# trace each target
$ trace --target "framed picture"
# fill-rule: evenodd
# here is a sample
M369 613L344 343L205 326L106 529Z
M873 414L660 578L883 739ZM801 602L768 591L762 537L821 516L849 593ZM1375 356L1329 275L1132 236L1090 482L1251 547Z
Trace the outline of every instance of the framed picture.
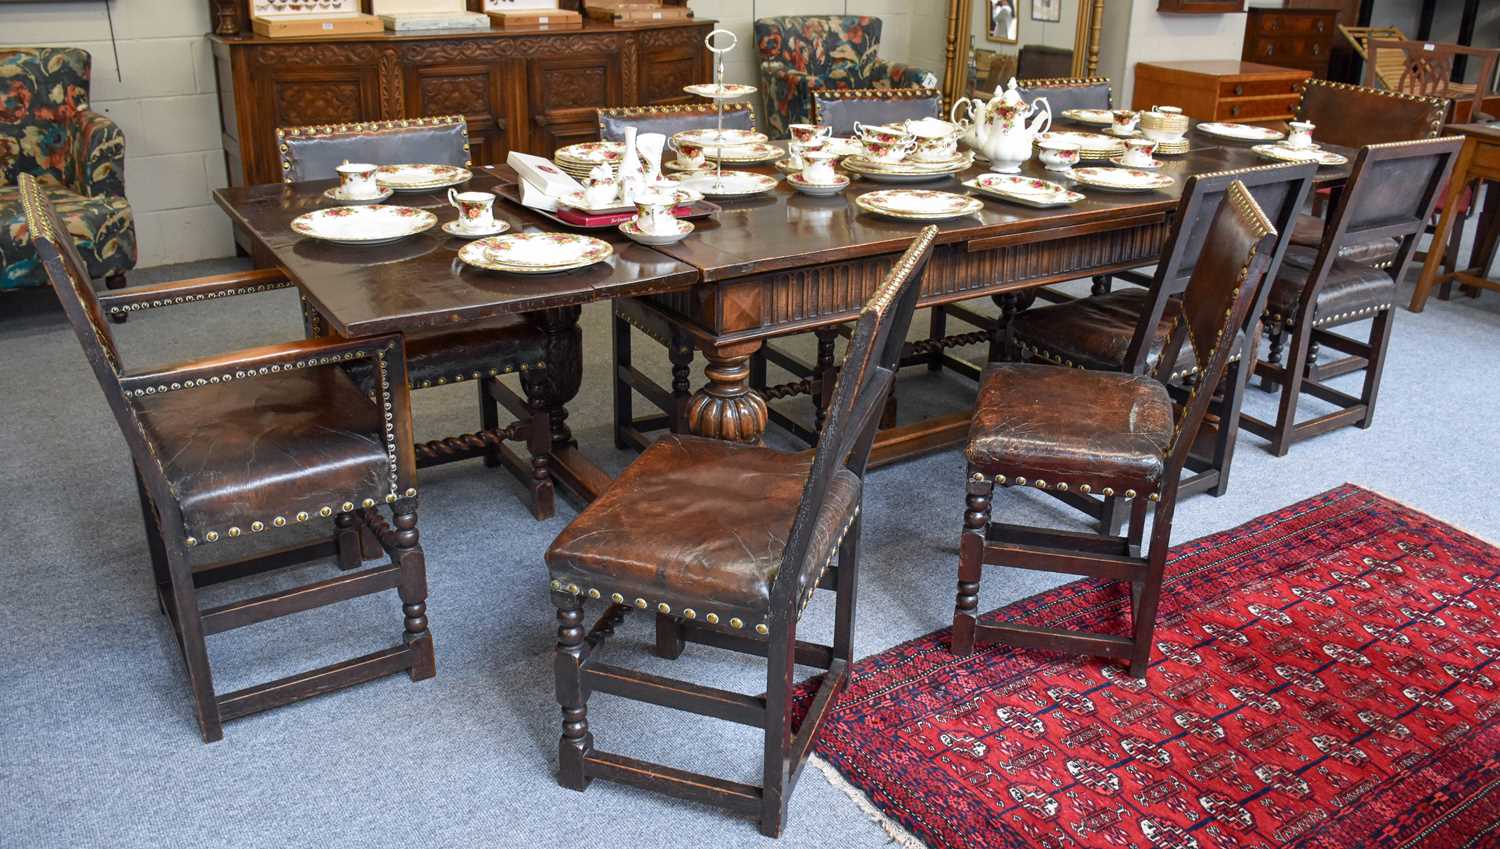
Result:
M1062 0L1031 0L1031 17L1034 21L1045 22L1061 22Z
M1000 43L1016 43L1018 39L1018 31L1019 15L1016 7L1021 0L987 0L989 16L987 30L987 37L989 41Z

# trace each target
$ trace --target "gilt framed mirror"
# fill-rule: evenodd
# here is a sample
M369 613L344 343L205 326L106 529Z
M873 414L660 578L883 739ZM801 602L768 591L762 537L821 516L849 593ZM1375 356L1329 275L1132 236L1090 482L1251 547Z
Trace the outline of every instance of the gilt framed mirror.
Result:
M951 105L957 98L988 94L1011 77L1031 78L1090 77L1098 73L1104 0L949 0L948 32L943 90L946 102Z

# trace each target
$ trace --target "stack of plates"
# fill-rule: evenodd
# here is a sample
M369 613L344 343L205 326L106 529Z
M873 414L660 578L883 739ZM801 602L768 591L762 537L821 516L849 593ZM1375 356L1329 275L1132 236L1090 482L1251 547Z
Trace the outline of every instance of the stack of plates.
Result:
M602 163L617 168L624 156L624 144L616 141L595 141L575 144L560 148L554 153L554 162L563 170L576 179L587 178L592 169Z
M973 164L973 152L965 151L950 159L942 162L920 162L909 160L893 163L878 162L859 155L847 157L842 162L842 167L851 172L868 178L876 182L903 183L928 181L944 178L964 171Z
M765 134L751 130L732 128L719 129L713 128L699 128L677 132L672 137L673 141L710 147L730 147L768 142L768 138Z
M460 249L459 257L463 262L482 269L522 274L550 273L585 267L608 259L614 252L609 243L596 238L577 234L531 232L491 237L472 242Z
M780 147L764 142L754 142L729 146L715 146L705 147L705 156L726 164L757 164L774 161L786 155Z
M855 198L855 204L865 211L886 217L904 220L925 221L942 221L977 213L983 209L982 202L966 195L948 192L914 189L893 189L863 193Z
M1155 153L1158 155L1180 155L1188 152L1190 145L1187 139L1185 137L1172 141L1158 141Z
M1124 154L1124 148L1122 140L1116 137L1093 133L1064 131L1052 131L1038 134L1034 139L1035 146L1046 140L1056 140L1072 145L1076 145L1080 150L1080 159L1100 161Z

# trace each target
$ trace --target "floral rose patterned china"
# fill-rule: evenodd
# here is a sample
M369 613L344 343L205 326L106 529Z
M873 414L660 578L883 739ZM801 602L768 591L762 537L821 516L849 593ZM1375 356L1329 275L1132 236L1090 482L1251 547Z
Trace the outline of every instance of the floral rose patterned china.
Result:
M718 84L696 84L684 86L685 92L711 99L734 99L748 96L757 92L757 88L746 84L722 83Z
M986 195L1036 208L1046 208L1070 205L1084 199L1083 194L1069 190L1057 183L1018 175L983 174L972 180L966 181L963 185Z
M618 164L624 157L624 144L616 141L598 141L573 144L557 149L554 154L554 160L566 165L586 165L591 167L599 163Z
M1314 147L1295 148L1282 144L1265 144L1252 146L1251 151L1263 158L1286 162L1303 162L1312 161L1324 167L1341 166L1348 163L1348 158L1340 154Z
M491 229L494 224L493 210L495 195L488 192L474 191L459 193L449 188L448 195L449 203L459 211L458 221L463 229L475 231L483 231Z
M1159 190L1169 187L1175 182L1172 177L1143 170L1127 168L1086 167L1074 169L1072 178L1080 184L1108 191L1133 192Z
M340 187L344 196L354 200L367 200L378 196L382 191L376 180L377 165L365 163L351 163L346 161L335 168L340 182Z
M1196 125L1198 130L1217 137L1241 141L1271 142L1281 140L1286 136L1282 132L1268 128L1245 124L1226 122L1207 122Z
M706 146L728 146L765 143L769 140L765 134L751 130L732 128L717 129L713 128L701 128L678 132L672 136L673 141L694 143Z
M550 273L585 267L608 259L614 254L610 243L591 237L577 234L533 232L510 234L482 239L464 246L459 253L460 260L470 265L483 269L526 274Z
M866 211L879 215L906 220L939 221L975 214L983 209L983 203L977 199L957 193L916 189L890 189L864 193L855 198L856 205Z
M1067 174L1079 161L1081 157L1081 149L1073 142L1065 138L1056 138L1038 141L1038 155L1046 170Z
M396 164L380 166L376 173L376 180L382 186L398 191L425 191L456 186L466 182L472 178L472 174L468 169L458 166L435 164Z
M1125 151L1116 164L1136 168L1153 168L1160 167L1160 163L1156 161L1153 157L1157 144L1154 140L1141 138L1124 139Z
M351 197L346 194L343 185L327 189L323 193L324 197L340 204L359 204L380 203L390 198L394 193L392 189L377 186L377 193L367 197Z
M1102 134L1070 131L1050 131L1041 133L1035 138L1035 143L1038 147L1047 142L1060 142L1076 146L1080 152L1080 160L1103 160L1123 153L1123 145L1120 139Z
M810 182L803 173L795 173L788 175L787 180L788 184L801 193L816 197L825 197L837 195L849 186L851 182L850 177L834 172L832 182Z
M632 219L620 223L617 228L622 233L634 241L649 246L660 246L673 244L685 238L695 230L694 225L688 221L677 219L672 219L673 223L670 229L659 232L649 232L642 230L638 222Z
M437 224L437 216L431 212L406 206L371 205L337 207L309 212L294 219L289 226L294 232L313 239L346 245L375 245L393 242L426 231Z
M1112 110L1091 108L1078 108L1076 109L1065 109L1060 112L1060 116L1073 121L1098 126L1109 126L1114 122Z
M697 191L706 197L720 199L730 199L751 196L769 191L776 187L777 181L774 177L752 172L727 170L720 172L709 172L690 174L673 174L667 178L678 182L686 187Z
M1311 122L1301 121L1293 121L1288 123L1289 133L1284 142L1286 146L1296 148L1307 148L1316 147L1312 135L1316 125Z
M750 163L761 163L775 161L784 155L780 147L767 143L748 143L748 144L728 146L708 146L704 148L705 156L727 163L745 164Z

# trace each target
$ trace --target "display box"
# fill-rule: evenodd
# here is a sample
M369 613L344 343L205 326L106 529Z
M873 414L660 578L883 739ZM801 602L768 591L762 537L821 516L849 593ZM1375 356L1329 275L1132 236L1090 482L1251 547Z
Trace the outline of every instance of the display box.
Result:
M677 21L690 20L693 13L685 6L664 6L660 1L642 0L585 0L585 7L590 18L614 23L638 23L660 21Z
M378 16L382 21L386 29L399 32L464 29L469 30L490 28L490 21L484 14L469 11L467 0L365 0L366 10Z
M477 6L476 10L489 13L508 12L556 10L560 8L559 0L477 0L471 4L471 8Z
M502 29L582 29L583 19L579 12L552 8L543 10L523 10L488 12L490 19Z
M384 25L378 17L363 13L360 8L360 0L250 0L250 16L252 28L257 34L267 37L306 37L373 33L383 31Z

